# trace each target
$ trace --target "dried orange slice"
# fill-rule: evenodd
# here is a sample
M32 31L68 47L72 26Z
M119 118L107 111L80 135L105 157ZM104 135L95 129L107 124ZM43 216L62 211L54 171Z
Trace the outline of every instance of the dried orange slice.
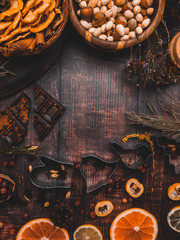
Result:
M143 194L144 190L144 186L137 180L138 179L132 178L128 180L126 184L126 191L128 192L131 197L136 198L140 197Z
M19 231L16 237L16 240L58 240L70 240L68 232L64 229L60 229L59 227L54 226L50 219L44 218L40 218L31 221L25 224Z
M172 200L176 201L180 200L180 183L175 183L169 187L168 190L168 197Z
M112 202L108 201L100 201L102 202L98 202L95 207L95 211L96 215L100 217L104 217L106 216L112 212L114 207L113 206Z
M153 215L146 211L142 209L138 208L133 208L125 211L119 214L114 220L111 226L110 231L110 236L111 240L131 240L129 239L136 240L155 240L157 236L158 232L158 224L156 219Z
M168 225L175 231L180 233L180 206L178 206L174 208L168 213L167 218Z
M78 227L75 231L73 235L73 240L86 240L84 239L93 240L103 240L102 234L101 233L99 229L93 225L89 224L84 224L86 225L82 225Z

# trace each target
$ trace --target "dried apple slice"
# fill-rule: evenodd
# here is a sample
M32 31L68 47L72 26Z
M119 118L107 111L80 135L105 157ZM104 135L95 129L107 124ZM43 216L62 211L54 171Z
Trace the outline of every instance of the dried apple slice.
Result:
M0 21L4 19L6 17L12 16L13 15L17 13L21 10L23 9L23 5L24 5L22 0L11 0L10 3L10 8L6 11L0 14Z

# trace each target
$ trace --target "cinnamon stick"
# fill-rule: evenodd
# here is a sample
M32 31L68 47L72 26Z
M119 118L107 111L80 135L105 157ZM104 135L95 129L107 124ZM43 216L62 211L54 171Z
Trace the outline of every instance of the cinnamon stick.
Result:
M35 37L34 39L30 45L28 46L27 50L28 52L32 52L36 46L37 42L37 39Z
M41 46L41 47L45 45L45 41L44 34L43 32L39 32L37 33L36 34L37 46Z
M51 38L53 33L52 32L51 26L47 26L49 27L45 30L45 37L46 39L50 39Z

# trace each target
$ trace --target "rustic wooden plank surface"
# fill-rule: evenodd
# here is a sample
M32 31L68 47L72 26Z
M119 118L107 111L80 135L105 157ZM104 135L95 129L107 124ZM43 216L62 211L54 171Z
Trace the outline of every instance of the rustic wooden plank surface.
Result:
M172 203L167 196L167 189L169 185L175 182L180 182L180 175L176 175L163 156L157 156L157 172L154 179L154 192L151 194L152 183L150 175L151 171L150 166L145 174L127 169L121 162L109 146L109 142L112 138L118 141L127 134L139 131L136 127L129 125L126 119L125 111L146 111L143 101L145 95L153 102L157 103L157 93L152 89L142 90L137 88L134 80L128 80L125 66L129 57L129 50L114 54L101 53L89 47L70 29L70 36L61 54L54 65L49 69L50 70L37 81L42 87L62 103L66 108L66 112L56 124L49 135L41 142L39 142L32 126L32 113L31 111L27 138L24 144L38 144L42 147L36 159L32 160L25 157L18 157L15 168L2 168L2 162L6 157L0 157L0 172L7 174L15 180L17 185L15 194L12 199L8 202L1 204L0 209L0 221L4 221L4 228L0 230L0 240L10 240L15 239L15 235L9 235L9 229L14 226L17 232L21 226L29 220L39 217L50 217L50 208L44 208L43 203L49 200L52 206L54 199L65 200L66 191L62 190L40 190L31 184L29 178L28 165L36 166L40 163L38 157L42 154L66 161L75 162L80 162L83 155L94 154L108 161L117 159L120 162L114 176L127 178L136 177L145 185L145 191L142 197L133 201L134 203L122 204L120 200L124 197L128 197L123 184L118 191L108 194L105 186L95 192L88 194L85 193L85 183L78 170L75 170L72 185L72 195L71 199L66 201L73 205L74 199L81 199L83 208L84 206L88 211L88 206L89 202L97 202L101 200L112 200L115 209L112 214L105 218L101 218L91 219L87 213L85 216L79 216L79 209L75 209L74 223L69 229L72 240L72 234L76 227L84 223L91 223L97 226L101 231L105 240L109 240L109 230L111 222L119 212L132 207L140 207L149 211L155 215L158 220L159 226L159 233L158 240L179 240L180 236L171 230L166 223L166 216L169 209L174 206L178 206L178 203ZM159 95L163 96L167 93L179 102L180 99L179 94L180 86L178 85L164 90ZM0 100L0 109L3 109L21 93L16 94L16 95ZM33 198L31 202L26 202L23 197L26 188L32 189L33 193ZM31 99L33 104L34 100L32 85L24 90ZM22 216L24 212L29 212L29 218L25 220Z

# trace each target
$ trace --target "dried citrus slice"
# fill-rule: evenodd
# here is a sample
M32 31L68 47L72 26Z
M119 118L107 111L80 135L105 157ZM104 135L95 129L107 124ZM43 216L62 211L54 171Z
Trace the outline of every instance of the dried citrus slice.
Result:
M168 225L175 231L180 233L180 206L178 206L174 208L168 213L167 218Z
M138 208L133 208L125 211L119 214L114 220L111 226L110 231L110 236L111 240L131 240L129 239L138 240L155 240L157 236L158 232L158 224L156 219L153 215L146 211L142 209Z
M168 197L172 200L176 201L180 200L180 183L175 183L169 187L168 190Z
M113 206L112 202L108 201L100 201L102 202L98 202L95 207L95 211L96 215L100 217L104 217L106 216L112 212L114 207Z
M128 192L131 197L136 198L140 197L143 194L144 190L144 186L137 180L138 179L132 178L128 180L126 184L126 191Z
M76 240L86 240L84 239L93 240L103 240L102 234L101 234L100 230L93 225L87 224L83 225L82 225L78 227L75 231L73 235L73 239Z
M68 240L70 239L69 236L68 232L64 229L60 229L59 227L54 226L50 219L44 218L40 218L31 221L25 224L19 231L16 237L16 240Z

